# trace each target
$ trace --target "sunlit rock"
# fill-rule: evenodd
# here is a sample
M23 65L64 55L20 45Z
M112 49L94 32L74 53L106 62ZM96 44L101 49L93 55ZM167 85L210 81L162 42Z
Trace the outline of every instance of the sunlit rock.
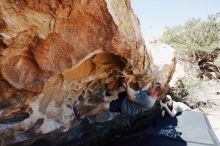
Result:
M110 101L117 98L117 93L115 87L120 77L135 76L131 85L136 89L148 86L154 81L160 81L165 88L171 79L175 66L175 58L172 51L168 47L167 50L171 56L165 56L163 47L157 46L146 48L140 31L139 22L133 12L129 0L123 0L117 1L113 0L89 1L91 0L71 1L47 0L41 1L31 0L27 1L23 0L2 0L0 3L0 32L1 36L0 43L0 91L1 95L0 106L1 110L0 115L0 134L3 135L0 139L2 145L35 138L39 135L55 131L59 133L80 127L78 122L73 115L73 107L79 108L83 113L95 107L99 103L103 101ZM166 57L167 61L164 62L155 58ZM10 142L6 140L10 138Z
M152 74L156 81L161 82L164 86L166 89L168 86L168 85L172 78L176 68L176 58L175 49L165 44L159 43L147 43L147 47L151 61L149 70L150 74Z

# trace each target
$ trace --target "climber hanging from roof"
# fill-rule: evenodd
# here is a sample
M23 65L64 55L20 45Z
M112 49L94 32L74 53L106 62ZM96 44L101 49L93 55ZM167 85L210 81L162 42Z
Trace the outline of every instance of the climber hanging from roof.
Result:
M124 88L123 86L119 87L118 99L115 100L110 102L103 102L99 104L93 109L86 113L81 113L78 109L74 108L74 113L76 118L79 119L83 119L90 116L94 116L98 113L105 111L116 112L128 115L136 115L145 111L153 107L156 101L160 101L159 96L163 93L163 89L160 83L157 82L152 85L147 91L145 90L140 90L136 91L132 89L129 85L129 82L130 84L132 78L126 78L124 82Z

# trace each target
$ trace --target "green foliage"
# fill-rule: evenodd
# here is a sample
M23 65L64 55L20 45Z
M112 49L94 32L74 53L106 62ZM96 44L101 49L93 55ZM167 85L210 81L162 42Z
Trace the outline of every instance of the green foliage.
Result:
M204 97L200 95L199 95L201 90L205 90L204 88L205 86L203 84L203 80L200 79L192 75L188 75L190 76L187 76L182 80L184 85L184 89L187 91L189 96L194 97L201 97L199 96Z
M220 55L217 55L219 56L215 59L214 63L216 64L220 64Z
M173 27L167 27L160 40L161 41L170 45L175 48L176 48L179 53L189 53L189 52L197 50L197 49L207 51L211 51L215 48L220 46L220 20L219 22L220 16L220 12L213 15L209 15L207 19L203 21L201 19L197 19L193 18L187 21L185 24Z
M194 77L196 76L190 75L188 76L183 79L183 83L186 90L192 92L193 92L194 88L199 88L197 87L201 86L202 82L202 80L198 78Z
M214 98L216 97L216 93L220 88L220 81L218 80L208 80L200 79L196 77L193 75L187 75L182 81L184 85L185 90L187 90L189 94L186 96L200 99L208 99L214 97Z

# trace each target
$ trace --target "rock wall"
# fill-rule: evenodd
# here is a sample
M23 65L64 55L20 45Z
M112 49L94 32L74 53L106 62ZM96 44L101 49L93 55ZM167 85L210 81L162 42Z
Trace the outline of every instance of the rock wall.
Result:
M175 49L170 46L166 44L155 42L147 42L147 44L146 44L149 56L151 63L149 69L150 67L150 72L147 74L151 74L151 75L156 81L160 82L164 85L165 89L165 93L167 91L170 85L176 83L178 79L177 78L175 74L177 74L177 72L175 72L177 62L176 58L176 54ZM178 75L180 76L179 73Z
M42 133L47 133L56 130L62 132L67 130L72 127L76 127L79 123L75 118L72 111L72 107L78 107L82 112L86 112L102 101L110 101L117 98L115 88L120 77L125 77L132 74L135 78L132 84L134 88L141 88L155 80L160 80L148 70L153 70L149 63L153 63L150 58L140 31L139 22L131 7L130 0L122 0L118 1L112 0L66 0L62 1L58 0L1 0L0 3L0 106L0 134L2 135L0 139L2 145L10 143L5 140L11 138L10 144L32 138ZM161 84L166 85L172 75L172 70L164 70L168 72ZM176 63L171 62L171 67Z

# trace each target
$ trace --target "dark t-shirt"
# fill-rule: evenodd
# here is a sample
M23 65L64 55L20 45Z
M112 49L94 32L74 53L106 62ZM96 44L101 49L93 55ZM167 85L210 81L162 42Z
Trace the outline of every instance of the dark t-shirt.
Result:
M147 91L143 90L144 91L140 91L136 96L136 101L134 102L131 101L127 98L126 98L123 100L121 109L123 114L132 115L136 115L145 111L153 107L153 106L156 101L156 99L149 95Z

